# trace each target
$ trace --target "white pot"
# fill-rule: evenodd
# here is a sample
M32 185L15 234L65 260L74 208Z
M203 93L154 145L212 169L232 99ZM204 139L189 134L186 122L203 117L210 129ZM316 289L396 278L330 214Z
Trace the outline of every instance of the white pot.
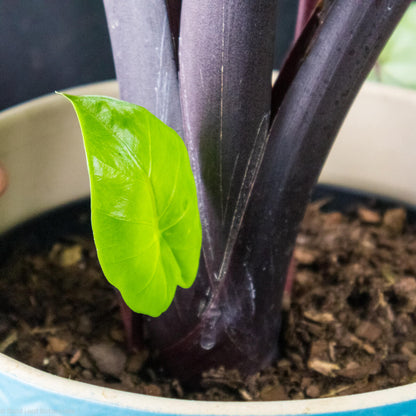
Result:
M294 401L242 403L202 402L158 398L112 390L65 379L31 368L0 353L0 414L63 415L143 415L316 415L373 416L416 415L416 384L365 394L335 398ZM52 95L0 112L0 163L8 173L9 187L0 200L0 233L45 211L89 195L89 187L81 134L71 105L60 96ZM416 111L416 92L378 85L366 84L359 95L344 125L322 173L320 182L356 189L386 196L416 205L416 177L414 170L416 155L416 130L414 122ZM74 94L97 94L117 96L116 82L107 82L70 90Z

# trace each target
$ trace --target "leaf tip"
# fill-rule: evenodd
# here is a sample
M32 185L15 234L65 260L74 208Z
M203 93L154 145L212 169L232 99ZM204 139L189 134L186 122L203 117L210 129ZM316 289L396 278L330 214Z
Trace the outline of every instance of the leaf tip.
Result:
M75 100L73 99L77 97L76 96L66 93L58 91L55 91L55 94L59 95L67 99L72 102Z

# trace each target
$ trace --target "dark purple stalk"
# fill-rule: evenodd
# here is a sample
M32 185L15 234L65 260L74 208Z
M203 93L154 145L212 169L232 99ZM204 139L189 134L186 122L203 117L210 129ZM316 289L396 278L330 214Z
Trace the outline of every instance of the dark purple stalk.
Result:
M303 31L297 35L296 39L285 60L280 71L279 76L273 86L272 92L271 113L271 120L273 120L276 115L279 108L298 71L309 52L311 46L319 28L323 24L322 15L323 11L320 3L313 11L305 25Z
M297 231L311 193L336 135L352 103L388 38L409 4L411 0L385 0L365 2L358 0L335 0L329 10L310 49L285 96L272 126L259 173L254 184L249 205L240 235L240 244L236 249L234 273L241 269L241 260L249 265L248 272L261 281L268 282L257 286L258 299L268 299L270 292L281 293ZM279 299L276 295L274 302L259 303L259 315L276 314L280 308Z
M137 351L141 350L145 347L144 343L142 327L143 327L143 321L141 316L133 312L127 305L124 301L120 294L118 292L120 311L120 313L124 328L127 347L129 351Z
M222 259L230 232L241 209L241 192L251 177L250 164L257 156L258 149L266 137L269 123L271 91L270 80L272 68L272 54L274 38L274 23L276 2L268 0L248 2L218 0L209 2L194 0L185 0L183 5L180 52L180 86L186 142L190 151L199 194L204 233L203 254L210 282L220 281Z
M324 0L299 0L298 5L298 9L295 30L295 41L300 36L306 25L308 21L312 15L314 10L319 2L321 8Z
M179 95L179 86L177 68L177 51L174 44L178 41L181 0L175 0L136 0L103 0L109 29L117 78L122 99L143 106L157 116L181 135L183 134ZM140 348L142 341L142 325L140 317L134 313L121 301L120 306L129 349Z
M247 313L251 313L253 290L251 278L242 275L243 283L238 289L239 294L234 293L226 276L231 254L238 237L238 231L248 200L248 193L256 171L260 152L267 136L270 109L272 60L276 2L268 0L250 2L214 0L208 3L200 0L183 0L182 7L179 58L180 87L186 143L190 154L198 191L203 232L203 247L199 275L193 291L179 291L173 306L162 318L152 322L151 330L164 356L184 358L179 360L167 359L176 372L197 373L222 359L234 367L247 360L245 349L253 344L252 360L244 365L252 371L258 366L260 357L273 353L266 345L249 341L242 345L235 342L231 332L242 327ZM276 323L271 321L269 330L276 336ZM247 339L258 335L250 332Z
M119 85L121 99L143 106L157 116L163 121L182 135L182 121L179 102L179 96L177 66L172 46L172 39L165 0L104 0L104 4L111 41L116 72ZM169 1L174 17L174 4L179 2Z

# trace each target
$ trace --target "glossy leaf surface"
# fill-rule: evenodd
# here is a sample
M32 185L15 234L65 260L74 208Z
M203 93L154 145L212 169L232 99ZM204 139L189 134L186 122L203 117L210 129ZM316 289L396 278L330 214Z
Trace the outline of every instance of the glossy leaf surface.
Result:
M119 289L127 305L136 312L158 317L172 302L177 285L186 288L191 286L197 273L201 243L201 230L195 185L186 148L180 137L170 128L142 107L115 99L95 96L78 97L66 95L75 107L82 128L90 175L92 224L97 252L104 274L110 282Z

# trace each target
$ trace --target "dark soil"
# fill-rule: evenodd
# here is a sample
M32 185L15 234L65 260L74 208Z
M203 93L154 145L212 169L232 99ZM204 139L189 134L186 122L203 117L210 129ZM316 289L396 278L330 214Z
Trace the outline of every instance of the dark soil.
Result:
M52 244L46 252L34 254L19 254L19 261L8 261L0 270L0 351L32 366L60 376L108 387L159 396L213 400L282 400L337 396L386 388L416 381L416 228L406 223L406 210L399 208L380 211L362 206L349 216L336 212L321 212L322 202L314 202L308 209L296 247L297 272L284 322L281 357L275 366L244 380L234 371L215 369L202 375L201 390L186 392L178 381L162 378L151 368L152 358L149 352L128 353L125 348L125 339L119 313L117 295L104 279L97 261L94 245L90 237L67 236Z

